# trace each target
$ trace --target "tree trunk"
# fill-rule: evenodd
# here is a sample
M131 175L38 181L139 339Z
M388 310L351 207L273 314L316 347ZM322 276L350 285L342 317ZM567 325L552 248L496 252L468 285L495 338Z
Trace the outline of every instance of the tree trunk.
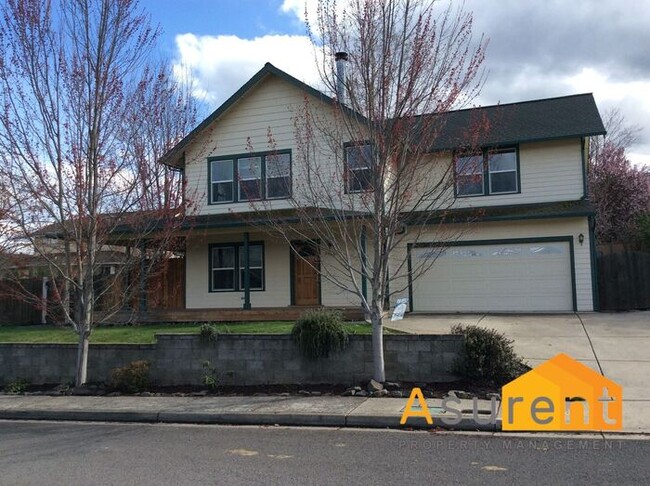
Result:
M87 380L87 368L88 360L89 342L90 330L84 330L79 333L76 368L75 385L77 387L84 385Z
M385 375L384 353L383 342L383 315L380 309L378 313L376 309L371 312L372 330L373 367L374 371L373 375L373 379L381 383L386 382Z

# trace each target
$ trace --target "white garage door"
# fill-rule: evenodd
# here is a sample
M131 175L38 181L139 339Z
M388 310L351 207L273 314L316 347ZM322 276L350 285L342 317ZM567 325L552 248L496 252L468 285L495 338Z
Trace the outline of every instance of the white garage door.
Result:
M572 289L569 242L519 243L456 246L443 249L432 247L417 247L412 249L411 258L413 272L426 268L431 259L437 257L433 266L427 269L421 277L413 279L413 311L458 312L565 311L573 311L573 293Z

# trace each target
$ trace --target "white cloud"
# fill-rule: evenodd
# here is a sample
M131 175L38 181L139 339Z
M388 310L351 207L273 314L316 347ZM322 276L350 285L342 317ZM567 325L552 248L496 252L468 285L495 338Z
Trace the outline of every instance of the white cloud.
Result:
M554 1L533 3L508 0L493 3L480 0L468 0L465 7L474 12L474 32L477 36L484 32L490 40L485 66L491 72L478 102L482 104L502 103L585 92L593 92L601 113L612 107L619 107L629 123L640 125L643 129L637 144L629 149L632 162L650 165L650 97L650 60L646 50L650 32L643 21L650 12L650 3L637 1L624 3L617 0L601 1L597 10L589 0ZM185 34L176 37L179 65L185 65L194 79L194 92L214 109L230 96L267 62L316 87L320 85L314 49L307 36L293 35L268 35L247 40L236 36L200 36ZM317 0L284 0L278 10L300 25L304 24L306 5L309 18L316 20ZM337 8L342 9L349 4L350 0L339 0Z
M227 99L260 69L268 62L306 83L315 86L319 84L319 78L316 61L317 53L306 36L290 35L268 35L251 39L245 39L232 35L208 36L197 36L191 33L176 36L176 43L178 51L178 57L175 67L176 72L188 70L193 80L193 91L195 96L204 100L214 109Z

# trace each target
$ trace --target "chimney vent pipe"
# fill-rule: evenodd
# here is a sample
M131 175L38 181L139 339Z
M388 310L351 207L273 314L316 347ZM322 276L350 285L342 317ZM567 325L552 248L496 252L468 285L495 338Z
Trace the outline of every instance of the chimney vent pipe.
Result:
M348 59L348 52L335 52L336 74L336 95L338 103L345 103L345 92L346 70L346 66Z

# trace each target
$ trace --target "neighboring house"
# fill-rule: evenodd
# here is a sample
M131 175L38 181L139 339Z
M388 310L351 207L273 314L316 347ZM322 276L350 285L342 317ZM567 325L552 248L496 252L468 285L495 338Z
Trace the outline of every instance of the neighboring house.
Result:
M410 285L410 310L430 312L553 312L590 311L596 308L593 212L587 200L586 172L589 137L606 133L591 93L464 110L440 114L443 128L433 145L432 163L450 163L456 149L470 145L464 138L472 119L486 119L488 128L471 145L485 147L469 165L463 156L455 159L454 210L459 221L470 210L481 208L479 222L444 252L427 273ZM196 219L186 241L186 309L252 308L315 305L346 307L359 305L357 298L318 278L316 271L293 255L287 243L271 237L239 214L252 211L247 199L261 186L259 197L271 200L270 207L279 214L289 214L287 201L304 175L294 162L297 146L292 118L305 99L325 104L335 101L267 63L256 75L166 155L162 162L183 170L188 190L196 200ZM406 250L410 259L427 259L437 240L435 227ZM331 264L315 247L302 250L317 266ZM248 249L250 273L250 287L245 286L244 264ZM266 150L270 128L275 140L273 151ZM243 169L250 166L252 156L258 172Z

